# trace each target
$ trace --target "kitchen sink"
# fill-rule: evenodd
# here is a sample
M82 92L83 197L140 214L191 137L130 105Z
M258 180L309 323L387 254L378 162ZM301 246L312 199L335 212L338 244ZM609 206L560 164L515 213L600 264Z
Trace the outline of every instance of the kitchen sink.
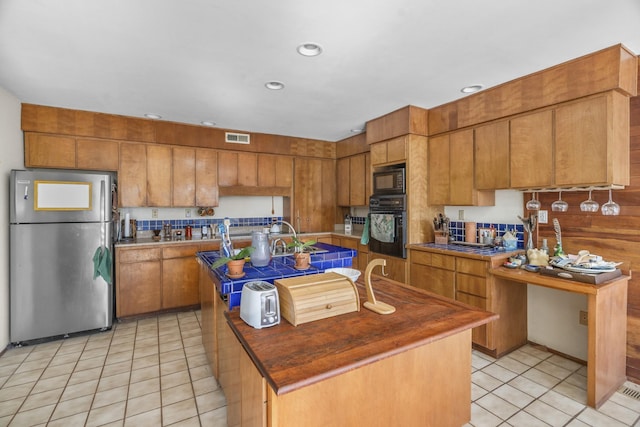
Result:
M295 251L294 247L291 248L287 248L286 250L281 249L283 248L278 248L276 252L277 253L272 253L272 257L280 257L293 255ZM305 251L311 254L314 254L325 253L329 251L315 246L310 246L305 249Z

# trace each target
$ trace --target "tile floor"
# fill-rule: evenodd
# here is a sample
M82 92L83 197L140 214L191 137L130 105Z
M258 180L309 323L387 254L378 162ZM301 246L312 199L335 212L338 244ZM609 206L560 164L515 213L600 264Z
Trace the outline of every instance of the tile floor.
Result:
M0 358L0 426L215 426L226 426L226 401L208 367L201 340L200 311L181 313L166 314L136 321L119 323L110 331L7 350ZM586 367L535 347L527 345L498 360L475 351L472 355L472 420L467 426L481 427L490 426L581 426L640 426L640 401L619 392L615 394L597 411L586 406ZM640 386L627 381L626 386L640 393Z

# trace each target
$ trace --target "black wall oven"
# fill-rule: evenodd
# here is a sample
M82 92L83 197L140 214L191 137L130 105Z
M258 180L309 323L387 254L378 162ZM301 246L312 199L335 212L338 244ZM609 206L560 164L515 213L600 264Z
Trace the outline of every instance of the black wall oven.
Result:
M378 253L402 258L406 258L406 249L405 247L407 239L406 222L406 194L399 195L375 195L370 198L370 218L369 241L369 250Z

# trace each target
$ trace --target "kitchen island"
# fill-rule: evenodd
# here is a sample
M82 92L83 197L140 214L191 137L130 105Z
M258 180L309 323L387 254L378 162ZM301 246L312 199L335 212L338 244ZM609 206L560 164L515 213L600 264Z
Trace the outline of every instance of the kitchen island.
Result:
M225 313L226 323L221 331L220 381L227 398L229 425L312 426L396 425L409 426L460 426L470 420L471 384L471 329L496 319L497 315L377 276L372 276L372 283L378 299L394 306L397 310L391 315L380 315L366 309L304 324L295 327L283 319L279 325L263 329L254 329L240 320L238 308ZM357 283L361 305L367 299L364 284L361 277Z

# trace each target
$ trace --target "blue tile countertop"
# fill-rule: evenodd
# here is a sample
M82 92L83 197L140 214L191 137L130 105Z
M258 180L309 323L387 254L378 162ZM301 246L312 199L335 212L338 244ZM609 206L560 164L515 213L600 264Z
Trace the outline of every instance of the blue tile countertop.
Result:
M298 270L294 268L295 261L292 256L286 256L273 258L266 267L253 267L250 262L246 263L244 269L245 275L240 279L232 279L226 276L227 265L211 270L217 279L216 284L219 294L228 295L229 309L239 305L241 290L245 283L257 280L265 281L272 283L277 279L322 273L328 268L343 267L352 267L352 257L358 256L356 250L319 242L313 246L329 251L311 255L311 267L307 270ZM198 257L210 267L220 255L218 251L197 252Z
M508 251L503 248L493 247L479 247L450 244L422 243L418 244L413 244L409 245L409 249L420 249L435 250L439 252L451 252L455 255L468 256L474 258L488 258L496 256L504 257L523 252L523 249L517 249Z

